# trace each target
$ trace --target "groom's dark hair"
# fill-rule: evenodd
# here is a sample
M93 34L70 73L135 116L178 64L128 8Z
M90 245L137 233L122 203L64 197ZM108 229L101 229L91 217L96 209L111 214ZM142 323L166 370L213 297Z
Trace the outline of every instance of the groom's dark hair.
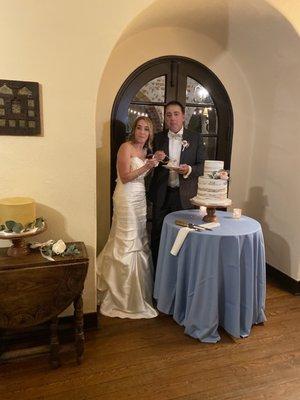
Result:
M185 114L185 109L181 102L177 101L178 100L174 100L169 102L168 102L165 107L165 111L166 111L168 106L173 106L171 105L179 106L183 114Z

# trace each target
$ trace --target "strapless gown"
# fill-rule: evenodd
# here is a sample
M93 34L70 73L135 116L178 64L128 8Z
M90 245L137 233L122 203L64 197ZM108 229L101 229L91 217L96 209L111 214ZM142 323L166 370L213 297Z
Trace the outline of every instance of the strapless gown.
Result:
M105 316L136 319L141 318L152 318L158 315L152 304L153 280L153 268L146 227L146 203L144 174L130 182L123 184L119 177L113 197L114 212L111 229L108 240L97 261L97 274L98 302L100 306L100 312ZM139 169L146 162L137 157L131 157L131 170Z

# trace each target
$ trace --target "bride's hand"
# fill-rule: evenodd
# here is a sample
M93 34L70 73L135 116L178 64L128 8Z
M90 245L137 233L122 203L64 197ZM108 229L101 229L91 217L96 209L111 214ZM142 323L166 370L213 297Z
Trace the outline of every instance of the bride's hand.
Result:
M147 169L151 170L150 169L154 168L158 165L158 161L153 157L154 158L148 159L147 160L145 164L147 168Z
M165 152L161 150L159 150L155 152L154 155L155 158L158 162L163 161L166 156Z

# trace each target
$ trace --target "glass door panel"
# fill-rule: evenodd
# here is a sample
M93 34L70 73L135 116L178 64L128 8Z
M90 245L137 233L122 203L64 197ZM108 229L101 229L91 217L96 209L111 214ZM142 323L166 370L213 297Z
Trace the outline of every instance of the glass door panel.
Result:
M154 125L154 134L164 128L164 107L170 100L179 100L186 109L185 127L202 135L209 159L224 160L226 169L230 168L233 122L233 114L230 100L225 88L215 74L203 64L185 57L175 56L165 56L150 61L137 68L124 82L117 95L112 112L111 135L111 191L115 187L116 171L115 164L119 147L126 139L136 117L142 115L150 117Z
M145 116L150 118L153 124L153 131L156 132L163 130L164 116L164 106L147 105L137 104L133 104L132 102L129 106L127 119L126 124L126 132L130 134L135 119L140 116Z
M166 79L165 76L160 76L148 82L137 92L132 100L134 102L141 102L143 103L148 102L163 103L165 100L165 83Z
M201 133L203 135L217 135L217 127L218 121L217 116L216 109L211 107L185 107L185 126L187 129Z
M188 76L187 78L186 87L186 103L189 104L209 104L213 105L214 104L212 99L207 89L199 83L199 82Z
M217 138L215 137L203 137L203 140L207 155L207 159L212 160L216 159L217 140Z

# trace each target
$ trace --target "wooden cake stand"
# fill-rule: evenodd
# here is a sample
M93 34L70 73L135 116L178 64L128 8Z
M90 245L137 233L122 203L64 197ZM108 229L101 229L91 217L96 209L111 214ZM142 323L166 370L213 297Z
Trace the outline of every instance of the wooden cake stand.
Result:
M31 231L25 232L18 234L5 234L0 232L0 239L12 240L12 246L8 248L7 253L8 256L15 257L19 257L24 256L30 253L30 250L27 245L25 241L26 237L31 237L39 234L45 231L47 227L45 220L42 227L33 232Z
M221 208L230 206L232 202L231 199L227 199L227 201L221 204L214 204L202 202L199 202L193 199L190 200L192 204L200 207L201 206L205 206L207 210L207 214L203 217L203 221L206 222L217 222L218 220L218 218L216 214L215 213L217 208Z

